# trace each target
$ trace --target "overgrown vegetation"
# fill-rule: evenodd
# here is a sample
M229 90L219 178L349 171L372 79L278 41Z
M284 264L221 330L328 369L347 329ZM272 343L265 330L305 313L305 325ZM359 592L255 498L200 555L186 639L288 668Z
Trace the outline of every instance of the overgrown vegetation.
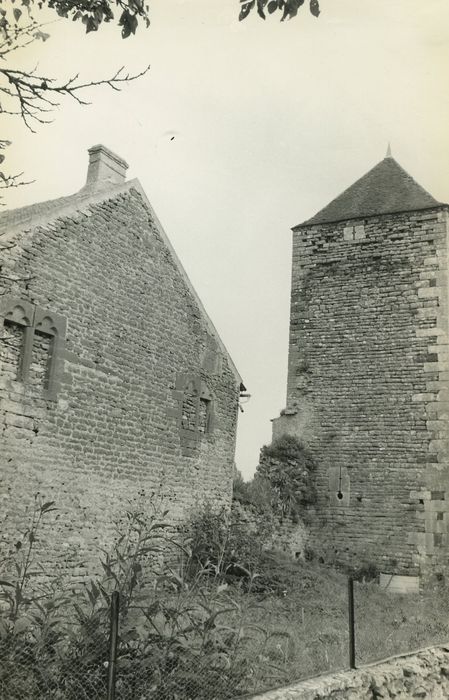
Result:
M259 512L268 513L279 520L289 517L294 521L306 516L306 508L316 502L316 492L314 480L315 464L311 454L298 439L293 436L285 434L272 441L270 445L262 447L259 461L254 478L249 482L244 482L240 474L235 474L234 485L234 498L244 503L254 506Z
M204 507L191 518L186 530L189 541L190 552L188 576L199 570L208 571L215 577L219 577L223 582L232 586L237 586L243 591L251 590L253 595L285 595L292 569L297 573L297 569L289 557L282 552L267 545L273 536L275 525L267 513L246 512L235 507L230 510L225 508L215 509L207 502Z
M314 461L310 453L297 438L289 435L282 435L268 446L262 447L260 460L257 470L258 476L264 478L268 481L272 495L272 507L283 517L290 515L297 518L305 507L314 503L316 499L316 493L313 476L315 465Z
M261 546L257 529L245 538L245 529L241 522L239 512L216 511L208 504L191 522L191 547L193 559L212 563L212 571L220 575L236 596L245 592L245 581L251 577L250 597L254 602L247 619L257 626L266 630L270 642L264 646L263 652L255 653L256 664L268 664L280 682L346 668L348 663L348 622L347 571L323 564L312 556L305 560L294 560L281 552ZM447 640L449 636L449 603L444 585L420 595L399 595L380 589L377 582L377 571L372 564L350 572L356 576L355 588L357 664L365 663ZM270 680L259 673L247 689L260 689L270 685ZM247 564L247 570L235 570L235 563L239 558ZM247 485L236 475L237 490ZM249 557L247 543L253 543ZM278 636L281 629L286 636Z
M263 550L257 530L250 532L226 510L206 505L191 517L189 527L183 529L183 537L168 525L163 503L152 502L144 511L131 509L121 518L112 549L100 552L101 575L75 586L67 577L55 576L43 562L42 534L51 527L55 503L36 500L30 522L3 559L0 586L0 698L75 700L105 696L108 650L110 600L113 591L120 591L120 632L117 675L117 697L166 700L221 700L314 674L347 667L347 620L346 575L315 561L295 561L278 552ZM356 622L357 662L361 663L446 640L449 635L449 603L444 588L419 596L390 595L373 583L356 583Z
M235 577L249 579L258 568L263 547L263 528L249 529L245 523L237 517L235 512L224 507L217 510L210 503L206 503L201 511L193 515L188 524L187 531L191 554L189 574L205 568L215 575L229 581Z
M55 509L53 502L42 503L36 498L30 524L17 542L13 552L3 559L0 587L0 697L74 699L104 696L107 670L110 601L113 590L120 593L120 636L117 691L124 697L137 698L158 697L164 700L212 698L220 699L234 697L253 684L261 670L265 677L278 679L279 671L259 664L259 657L269 646L273 637L280 638L285 632L265 629L254 624L252 609L258 604L252 590L253 574L248 575L245 588L228 586L224 579L224 567L214 558L215 545L210 547L210 555L193 555L186 538L182 543L166 519L167 513L151 504L145 512L128 511L119 525L114 546L99 556L103 575L75 587L66 580L51 577L50 573L38 560L40 532L46 519ZM230 539L226 535L227 524L223 514L214 519L210 511L200 517L218 525L221 517L223 542L217 539L218 550Z

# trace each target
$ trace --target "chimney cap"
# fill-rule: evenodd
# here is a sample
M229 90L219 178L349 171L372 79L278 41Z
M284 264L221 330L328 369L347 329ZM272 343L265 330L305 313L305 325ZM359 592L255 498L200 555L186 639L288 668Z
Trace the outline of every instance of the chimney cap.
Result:
M127 162L124 159L102 144L96 144L88 149L89 157L97 153L101 153L110 158L126 169L129 167Z
M98 144L88 148L89 162L86 185L92 187L101 187L110 184L120 184L126 181L126 172L128 165L125 160L102 144Z

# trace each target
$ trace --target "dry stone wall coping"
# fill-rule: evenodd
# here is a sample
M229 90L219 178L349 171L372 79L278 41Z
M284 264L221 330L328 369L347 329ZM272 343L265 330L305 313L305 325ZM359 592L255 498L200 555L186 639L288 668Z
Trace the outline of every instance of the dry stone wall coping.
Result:
M294 683L288 686L245 697L249 700L377 700L391 698L398 700L404 700L412 698L427 698L433 700L446 700L449 696L449 643L424 649L405 655L397 656L353 670L344 671Z

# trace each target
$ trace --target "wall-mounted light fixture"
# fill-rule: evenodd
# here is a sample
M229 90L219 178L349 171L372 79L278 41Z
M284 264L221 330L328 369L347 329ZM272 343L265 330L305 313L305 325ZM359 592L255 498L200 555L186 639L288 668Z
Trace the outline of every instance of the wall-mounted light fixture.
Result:
M239 408L241 412L244 412L244 408L243 408L242 404L248 403L252 395L246 392L240 392L239 399Z

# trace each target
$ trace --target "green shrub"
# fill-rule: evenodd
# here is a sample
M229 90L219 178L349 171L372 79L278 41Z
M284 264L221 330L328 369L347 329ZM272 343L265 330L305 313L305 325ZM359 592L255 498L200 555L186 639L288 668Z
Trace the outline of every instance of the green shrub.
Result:
M238 469L234 469L233 488L233 499L243 503L249 504L251 501L251 497L249 491L249 483L244 481L243 477L241 473Z
M228 580L238 577L249 579L258 566L262 552L264 541L264 535L255 524L242 520L240 512L222 507L216 510L210 503L206 503L201 510L191 516L186 528L188 545L191 553L190 564L190 574L195 574L199 568L207 570L215 576Z
M353 579L360 581L367 581L365 582L375 581L379 579L379 570L377 565L372 562L368 562L356 568L353 572Z
M311 562L315 560L316 556L315 550L309 546L307 544L304 549L304 560L307 562Z
M271 549L263 552L259 562L258 570L253 585L253 591L257 593L265 594L272 594L284 597L293 590L296 590L300 584L301 576L301 568L297 561L293 560L288 556L278 550Z
M281 517L292 516L297 518L305 507L316 502L316 491L314 481L315 464L311 454L298 439L290 435L282 435L269 445L262 448L256 475L267 482L270 486L272 511Z
M298 587L302 573L300 564L284 553L266 545L273 530L273 524L256 510L252 511L247 508L234 508L230 511L224 508L215 511L211 504L207 504L191 518L187 529L189 546L191 554L189 575L195 574L198 569L209 572L212 576L230 584L239 583L243 588L259 595L271 594L284 596L286 592Z

